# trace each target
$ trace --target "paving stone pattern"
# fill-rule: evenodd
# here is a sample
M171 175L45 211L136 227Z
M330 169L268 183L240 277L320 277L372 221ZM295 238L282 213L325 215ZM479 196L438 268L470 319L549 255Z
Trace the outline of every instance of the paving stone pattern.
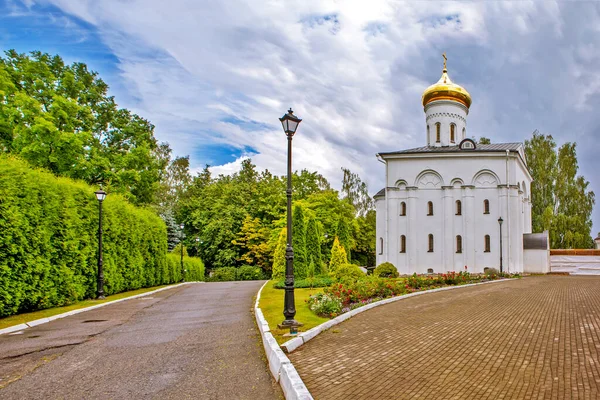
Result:
M289 357L315 399L600 399L600 277L538 276L418 296L367 311L323 333L294 352Z

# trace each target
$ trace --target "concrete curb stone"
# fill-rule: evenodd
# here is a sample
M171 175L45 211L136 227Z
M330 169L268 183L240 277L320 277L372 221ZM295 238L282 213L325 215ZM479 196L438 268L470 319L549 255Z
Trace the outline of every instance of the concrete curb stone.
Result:
M164 290L171 289L184 285L199 283L205 283L203 282L186 282L158 289L148 292L100 304L79 309L36 320L17 325L0 330L0 335L17 331L40 325L46 323L62 318L88 311L109 305L124 301L142 297L153 294Z
M275 379L281 386L286 400L314 400L294 367L280 347L271 332L268 324L259 306L260 297L262 290L269 282L268 280L259 290L257 294L254 311L260 333L268 362L269 369ZM302 339L298 338L302 344Z

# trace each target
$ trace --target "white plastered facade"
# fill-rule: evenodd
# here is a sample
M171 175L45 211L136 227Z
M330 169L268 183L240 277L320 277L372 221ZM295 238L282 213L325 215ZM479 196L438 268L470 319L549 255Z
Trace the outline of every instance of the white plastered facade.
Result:
M377 216L377 230L376 265L390 261L401 274L439 273L465 270L480 273L486 268L500 268L500 225L498 221L502 217L502 262L504 272L524 272L523 233L531 233L531 203L529 195L532 179L527 170L523 145L519 143L476 145L475 149L461 149L459 145L466 136L466 118L469 110L462 104L449 100L438 100L425 105L427 147L389 153L381 153L377 156L386 166L386 187L375 196ZM451 125L455 124L453 142L451 136ZM436 123L441 126L438 140Z

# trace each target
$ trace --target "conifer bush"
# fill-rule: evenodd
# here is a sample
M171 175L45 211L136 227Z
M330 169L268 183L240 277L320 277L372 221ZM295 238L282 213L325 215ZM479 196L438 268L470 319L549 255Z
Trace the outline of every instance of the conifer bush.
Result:
M0 154L0 317L51 307L65 305L82 299L95 297L97 266L98 201L93 193L97 188L66 178L58 178L47 172L32 169L23 161ZM167 261L167 238L165 223L151 211L135 207L118 195L110 193L103 203L103 253L105 284L104 290L107 295L129 290L181 281L180 266L174 270ZM200 270L199 264L194 270Z

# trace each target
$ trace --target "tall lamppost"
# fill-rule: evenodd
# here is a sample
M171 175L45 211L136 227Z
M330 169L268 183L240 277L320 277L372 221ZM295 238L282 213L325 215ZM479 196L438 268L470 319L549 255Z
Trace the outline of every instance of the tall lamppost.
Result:
M294 257L292 243L292 210L291 206L292 194L292 139L301 120L294 115L291 107L286 114L279 119L281 122L288 141L287 174L287 188L286 192L287 198L287 242L285 258L286 262L285 293L283 313L286 319L279 325L279 328L289 328L292 335L297 333L297 327L303 325L294 319L296 312L294 294L294 278L293 259Z
M500 233L500 272L502 275L503 271L503 251L502 247L503 242L502 233L502 226L503 220L501 216L498 220Z
M106 192L101 189L95 192L96 197L99 202L99 216L98 239L98 251L97 274L97 300L105 299L103 287L104 283L103 264L102 236L103 232L102 227L102 205L104 200L106 196Z
M185 226L183 223L181 225L180 223L181 234L181 238L180 242L181 248L181 255L180 260L181 264L182 280L180 281L184 282L185 280L185 273L183 261L183 242L184 234L183 230Z

